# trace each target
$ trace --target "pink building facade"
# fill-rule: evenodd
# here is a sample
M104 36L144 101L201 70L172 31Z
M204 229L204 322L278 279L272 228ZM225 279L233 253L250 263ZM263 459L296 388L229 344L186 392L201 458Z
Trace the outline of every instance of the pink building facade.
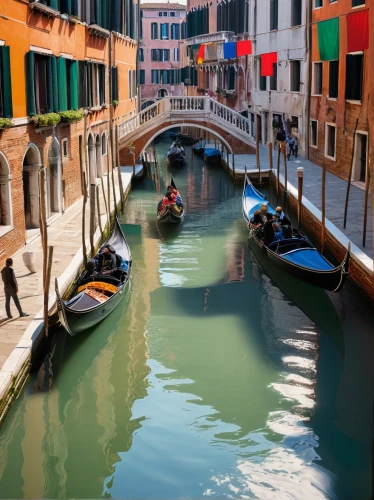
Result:
M177 3L146 3L141 5L141 11L142 35L139 50L139 77L141 104L142 108L146 107L157 100L170 95L181 96L184 92L184 86L181 80L181 64L182 40L185 36L185 23L186 7Z

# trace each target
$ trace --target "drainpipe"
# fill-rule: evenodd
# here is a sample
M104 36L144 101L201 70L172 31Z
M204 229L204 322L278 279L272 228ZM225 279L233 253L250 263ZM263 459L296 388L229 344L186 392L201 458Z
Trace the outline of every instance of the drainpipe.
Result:
M310 126L310 109L311 87L311 73L312 75L311 61L312 45L311 47L312 39L312 0L309 0L306 4L306 28L305 33L306 55L306 79L307 83L305 87L306 87L305 103L304 114L306 122L304 127L305 133L305 156L308 160L309 158Z

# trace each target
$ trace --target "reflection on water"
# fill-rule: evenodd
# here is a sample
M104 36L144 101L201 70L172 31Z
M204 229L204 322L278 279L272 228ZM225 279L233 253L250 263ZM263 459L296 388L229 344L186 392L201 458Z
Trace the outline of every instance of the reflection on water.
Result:
M91 333L67 340L62 349L62 367L57 379L48 378L49 359L41 376L52 384L49 392L35 393L33 380L15 404L0 434L0 498L169 498L219 496L234 498L344 498L369 499L371 478L372 357L371 312L350 284L337 296L328 295L270 268L247 249L247 232L240 216L240 189L233 186L221 170L204 166L199 159L190 158L189 167L172 172L187 207L185 222L180 228L157 227L155 210L160 194L154 187L165 188L170 174L161 165L168 143L160 143L161 178L138 184L126 208L126 229L134 260L131 296L126 309L124 304Z

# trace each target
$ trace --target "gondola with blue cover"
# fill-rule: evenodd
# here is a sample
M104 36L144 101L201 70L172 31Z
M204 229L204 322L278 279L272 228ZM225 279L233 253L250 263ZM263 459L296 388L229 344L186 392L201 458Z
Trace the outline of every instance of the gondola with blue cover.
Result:
M221 162L221 153L218 149L212 148L205 148L204 153L204 161L209 164L220 164Z
M340 290L348 273L349 249L342 262L339 266L335 267L302 235L299 232L290 238L274 241L266 247L257 230L250 230L249 241L251 247L255 245L261 249L269 259L275 262L282 268L290 274L310 284L327 290L336 292ZM267 203L264 195L255 188L250 181L246 172L245 177L242 203L243 215L246 222L250 223L255 211L259 209L263 203ZM268 204L268 212L274 213L274 209Z
M116 251L117 269L111 274L93 274L86 269L78 279L66 303L60 295L57 278L55 282L56 299L59 319L61 324L72 337L94 326L110 314L118 305L122 299L129 291L131 269L132 261L130 249L116 216L113 231L105 244L110 245Z

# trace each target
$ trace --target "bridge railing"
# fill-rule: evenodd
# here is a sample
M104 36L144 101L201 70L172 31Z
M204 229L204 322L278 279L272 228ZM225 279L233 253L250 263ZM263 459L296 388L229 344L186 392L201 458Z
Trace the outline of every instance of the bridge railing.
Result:
M158 101L140 112L136 115L126 120L118 126L118 139L120 140L132 133L137 131L152 120L153 122L157 117L165 120L173 117L173 115L180 117L181 111L187 119L189 113L203 113L207 115L206 118L214 118L223 125L236 129L247 136L252 139L250 121L239 113L216 101L207 96L181 96L179 97L166 97ZM190 115L189 118L194 118Z

